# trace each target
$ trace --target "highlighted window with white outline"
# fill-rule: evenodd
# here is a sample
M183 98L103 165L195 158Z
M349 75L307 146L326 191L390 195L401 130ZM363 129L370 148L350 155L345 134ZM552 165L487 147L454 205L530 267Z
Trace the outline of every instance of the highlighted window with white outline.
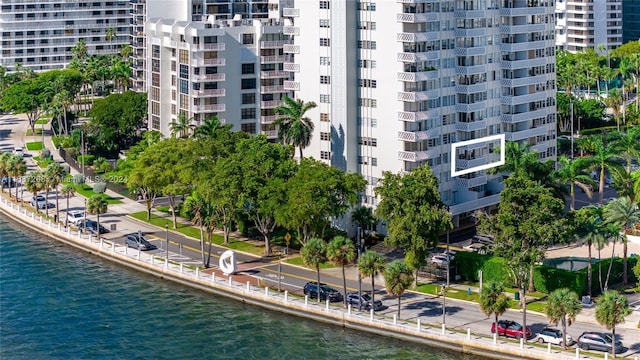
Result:
M453 143L451 145L451 177L454 177L488 169L504 165L505 161L505 134L494 135L470 140ZM457 158L457 149L463 147L483 143L488 143L495 142L500 141L500 161L465 168L461 170L457 170L456 162Z

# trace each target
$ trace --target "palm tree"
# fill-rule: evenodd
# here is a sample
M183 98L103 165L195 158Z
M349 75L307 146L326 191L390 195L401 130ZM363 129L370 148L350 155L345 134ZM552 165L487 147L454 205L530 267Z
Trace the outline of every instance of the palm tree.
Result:
M191 123L194 118L187 118L184 112L180 112L178 115L178 122L172 122L170 125L171 135L175 138L177 134L179 138L183 138L188 137L188 132L192 127Z
M195 128L194 133L195 137L199 139L203 139L207 138L212 139L215 137L216 130L220 128L221 124L220 119L216 116L207 119L199 126Z
M304 264L315 269L317 273L317 290L318 302L320 302L320 295L321 291L320 286L320 265L327 260L327 246L324 240L317 238L312 238L301 248L301 254Z
M577 294L574 292L566 288L562 288L554 291L550 294L547 300L547 304L545 311L550 323L556 325L560 322L562 326L563 339L561 344L564 350L566 350L566 336L567 332L566 327L571 325L574 322L577 315L582 310L582 306Z
M398 308L397 317L400 318L401 308L401 297L405 290L409 288L414 280L412 271L403 260L395 260L388 265L384 271L385 285L387 292L398 297Z
M355 260L357 252L355 247L352 241L342 236L335 236L329 243L327 247L327 257L333 264L342 268L344 298L345 308L347 305L347 287L346 283L345 266Z
M88 58L88 48L84 39L80 39L71 49L74 58L76 58L82 61L83 61Z
M86 209L89 214L97 214L97 225L98 239L100 235L100 214L106 213L108 208L108 204L102 195L98 195L97 194L89 198L87 202L87 209Z
M203 264L206 268L205 252L204 245L204 241L205 211L206 203L202 197L198 193L194 191L191 195L186 198L184 205L186 210L191 216L191 222L195 225L199 227L200 231L200 239L201 251Z
M620 62L619 67L620 74L622 78L622 97L623 103L622 108L623 118L623 122L626 126L625 111L625 103L628 97L628 92L627 81L633 70L633 65L629 57L623 57Z
M377 276L379 272L383 271L385 268L385 258L380 254L371 250L369 250L363 254L358 261L358 269L361 274L365 277L370 276L372 288L371 287L372 305L375 301L375 276Z
M66 197L66 211L68 214L69 210L69 198L74 196L75 194L75 187L72 183L67 183L63 185L61 190L61 194ZM68 217L69 216L65 217L65 229L68 225Z
M27 166L25 161L23 157L16 155L12 155L9 159L7 170L9 176L13 177L15 179L24 176L27 170ZM15 195L16 201L18 198L18 185L15 188Z
M131 67L129 63L125 62L118 58L112 64L111 69L111 73L114 82L114 86L118 91L123 92L127 90L128 86L129 79L131 74Z
M13 155L14 154L12 154L8 152L4 152L0 153L0 179L5 179L3 178L9 175L9 162ZM11 188L10 186L8 187L9 191L9 195L11 196ZM2 186L1 191L4 192L4 188Z
M24 183L24 185L28 191L32 193L35 198L40 190L41 191L44 187L44 179L45 177L43 172L39 171L32 171L27 174ZM39 208L36 203L36 212L39 212Z
M634 225L640 221L640 210L637 203L625 196L613 200L605 207L604 216L606 221L618 224L622 228L623 234L622 238L623 244L623 285L627 285L628 281L627 236L626 236L629 231L634 228Z
M553 173L552 177L563 183L569 183L571 200L570 207L571 211L575 209L575 184L586 193L589 198L591 198L593 194L591 189L591 185L595 185L595 182L585 170L588 164L584 158L579 158L572 161L565 155L559 157L558 161L560 168Z
M363 230L371 230L376 223L376 220L374 216L371 208L367 207L361 207L363 206L355 208L352 212L351 215L353 222L357 224L357 226Z
M106 38L110 43L110 51L108 52L112 53L113 51L112 43L113 39L116 35L116 32L114 28L108 28L106 31Z
M128 62L129 62L129 57L132 51L132 47L130 44L126 44L121 47L120 51L123 61Z
M620 109L623 103L623 96L622 92L618 89L613 89L608 92L607 98L604 99L605 105L613 110L613 114L616 121L617 126L617 130L620 131L620 123L619 119Z
M577 210L574 214L575 228L575 234L576 238L586 240L588 248L587 281L587 292L590 297L592 293L592 245L600 243L600 238L602 225L603 211L603 207L587 206ZM598 249L598 254L600 254L601 246Z
M619 158L618 153L612 143L605 144L602 136L596 136L588 138L590 141L585 142L586 151L587 150L593 153L593 154L587 157L586 156L588 167L595 170L599 170L599 204L602 205L604 200L605 170L609 170L610 172L619 170L620 166L617 161Z
M57 189L58 185L62 183L66 174L65 170L59 163L55 162L48 165L47 170L46 168L47 179L50 184L52 188L56 190L56 219L60 219L59 214L59 193Z
M510 298L504 294L504 286L501 282L489 281L484 284L480 294L479 305L482 312L487 316L494 315L495 327L497 330L499 316L500 316L506 312L510 305Z
M299 148L301 160L303 155L303 149L307 147L310 143L314 127L313 123L310 118L304 115L309 110L317 107L316 102L305 102L299 99L295 100L285 96L283 99L284 103L275 108L275 114L282 116L275 120L274 124L279 126L278 131L278 138L285 144L292 145Z
M596 320L602 325L606 327L607 329L612 331L613 345L613 357L616 358L615 343L616 339L615 332L616 325L624 322L624 318L631 312L628 306L628 301L626 297L613 290L605 292L602 296L600 296L596 304L595 313Z
M629 127L625 133L613 133L610 140L615 151L617 151L626 161L626 169L628 173L631 173L631 166L633 158L640 159L640 127Z

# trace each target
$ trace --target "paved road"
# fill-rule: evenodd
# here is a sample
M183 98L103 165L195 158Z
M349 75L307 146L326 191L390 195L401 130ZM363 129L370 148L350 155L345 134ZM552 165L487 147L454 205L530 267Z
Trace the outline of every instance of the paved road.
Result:
M101 224L108 228L115 224L116 230L105 235L106 238L114 239L120 243L124 242L123 236L127 233L142 231L158 248L155 252L162 257L166 250L166 237L169 241L169 255L171 260L192 264L201 264L201 258L199 241L186 237L179 233L155 227L126 216L127 213L145 210L145 206L109 191L109 195L122 200L123 204L109 205L109 212L101 216ZM297 293L302 293L301 289L306 281L315 281L316 273L307 269L282 263L280 272L277 257L269 259L238 253L237 258L239 271L244 274L254 276L271 288L277 288L279 276L282 288ZM446 322L449 327L463 329L470 328L475 333L488 334L492 321L480 313L477 304L448 299L446 303ZM420 318L423 324L442 324L442 298L411 292L407 292L402 298L401 318L412 319ZM24 136L19 135L26 129L26 120L21 120L11 116L0 116L0 149L5 150L10 149L16 144L24 143ZM626 356L640 355L640 330L633 328L640 318L640 312L634 312L633 319L622 325L618 332L621 336L624 344L630 348ZM577 322L569 328L569 333L575 338L583 331L596 329L605 330L594 322L592 309L587 309L579 317ZM342 289L341 269L328 269L321 272L321 281L329 284L338 289ZM377 287L376 296L388 307L382 312L391 314L398 311L397 298L387 295L382 288ZM548 324L545 317L528 313L528 324L535 333ZM347 272L348 280L348 291L358 290L357 273L356 268L349 268ZM82 210L84 206L84 198L75 195L70 201L70 210ZM216 268L219 255L227 249L214 245L212 264ZM503 317L521 322L521 313L517 311L508 311ZM362 280L362 291L369 291L371 282L369 278ZM31 156L26 156L30 169L35 169ZM49 202L55 202L55 192L50 192ZM60 206L64 210L67 202L61 199ZM47 147L53 148L48 137L45 142ZM61 161L57 153L53 151L55 161ZM375 283L384 284L383 279L379 277ZM28 194L23 194L28 201Z

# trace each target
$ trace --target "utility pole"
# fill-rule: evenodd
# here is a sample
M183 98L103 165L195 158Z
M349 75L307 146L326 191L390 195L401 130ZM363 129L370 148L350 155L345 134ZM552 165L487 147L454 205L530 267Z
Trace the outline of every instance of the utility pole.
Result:
M573 102L571 98L571 94L570 96L570 112L571 132L571 160L574 160L574 118L573 120L574 115L573 106Z
M446 244L447 264L446 283L447 288L450 284L450 280L451 258L449 250L449 239L450 231L448 228L447 230Z
M169 247L168 230L168 223L165 223L165 232L166 250L166 258L168 262L169 254Z
M84 167L85 162L85 158L86 154L85 154L84 135L84 130L81 129L81 148L82 160L81 165L82 169L83 181L84 184L85 180L85 165Z

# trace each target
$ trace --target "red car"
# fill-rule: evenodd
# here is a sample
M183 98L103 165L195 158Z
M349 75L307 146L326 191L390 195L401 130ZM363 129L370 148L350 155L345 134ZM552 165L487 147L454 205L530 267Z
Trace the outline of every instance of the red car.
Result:
M498 335L504 335L508 337L513 337L519 340L523 337L522 325L516 322L508 320L498 320ZM531 338L532 334L531 330L527 326L526 331L526 337L527 339ZM491 333L495 333L496 331L495 327L495 323L492 322Z

